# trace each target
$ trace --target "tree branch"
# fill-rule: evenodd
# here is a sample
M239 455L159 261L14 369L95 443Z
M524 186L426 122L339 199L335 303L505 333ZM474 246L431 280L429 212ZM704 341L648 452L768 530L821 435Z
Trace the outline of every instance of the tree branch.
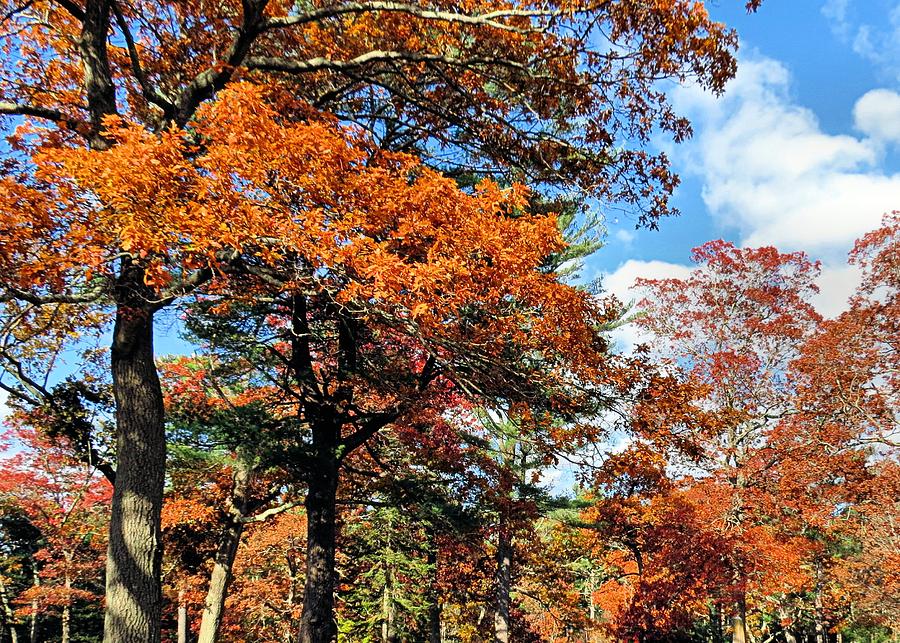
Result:
M119 7L117 2L113 0L112 8L116 21L125 40L133 73L142 90L142 94L146 100L163 110L165 119L173 117L175 106L155 87L148 80L142 66L134 39L127 22Z
M105 290L105 283L78 295L66 295L60 294L38 295L18 288L14 286L6 286L4 291L0 295L0 303L12 301L23 301L34 305L61 304L81 304L94 302L101 298Z
M62 124L69 123L76 124L81 122L76 119L72 119L64 114L59 110L21 103L4 101L0 101L0 114L28 116L49 120Z
M392 62L396 61L418 63L427 62L465 68L472 68L478 65L504 66L525 73L534 78L538 78L530 67L524 64L501 58L458 58L446 55L415 52L373 50L349 60L335 60L318 57L305 60L296 60L277 57L252 57L247 59L245 64L250 69L289 73L306 73L325 70L338 71L352 70L364 66L382 62Z
M531 10L500 10L483 14L472 15L429 9L414 5L394 2L372 1L374 2L356 2L324 8L294 16L270 18L263 23L262 29L267 30L301 25L343 15L373 12L398 12L429 20L485 26L518 33L532 33L541 29L517 27L497 21L506 18L551 18L561 15L561 11Z
M274 516L301 505L303 501L293 501L270 508L253 516L237 518L237 522L244 524L262 522Z
M269 0L242 0L243 12L242 23L238 29L223 63L217 64L208 68L196 76L190 84L181 92L174 120L179 127L184 127L202 102L224 86L232 76L236 68L241 65L256 37L260 34L263 23L263 13Z
M101 134L104 118L117 113L115 89L108 57L107 39L110 26L110 0L87 0L78 46L84 70L84 87L87 97L91 128L90 141L93 148L106 149L110 142Z
M342 450L341 459L345 458L353 451L367 441L379 431L396 420L401 414L399 410L395 409L391 411L372 415L369 419L362 423L360 428L341 441Z
M85 12L80 6L70 0L56 0L57 4L64 8L72 17L81 22L85 21Z

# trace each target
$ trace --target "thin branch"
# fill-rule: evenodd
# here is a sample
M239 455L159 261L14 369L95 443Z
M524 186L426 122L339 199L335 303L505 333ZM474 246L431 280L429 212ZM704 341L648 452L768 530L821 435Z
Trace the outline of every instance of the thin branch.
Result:
M55 109L42 107L28 104L4 101L0 101L0 114L28 116L49 120L61 124L71 123L76 124L81 122L67 116L60 111Z
M116 21L125 40L133 73L142 90L142 94L146 100L162 109L167 119L174 114L174 105L155 87L148 80L141 64L137 48L134 39L127 22L119 7L118 2L113 1L112 7Z
M0 293L0 303L12 301L22 301L36 305L59 304L79 304L96 302L103 294L106 289L104 283L91 289L82 294L74 295L53 294L43 295L38 295L18 288L14 286L7 286L4 292Z
M10 10L0 19L0 23L6 22L12 18L17 14L25 11L31 7L34 4L35 0L29 0L22 5L14 7Z
M243 524L262 522L274 516L301 505L303 501L292 501L266 510L252 516L239 518L238 521Z

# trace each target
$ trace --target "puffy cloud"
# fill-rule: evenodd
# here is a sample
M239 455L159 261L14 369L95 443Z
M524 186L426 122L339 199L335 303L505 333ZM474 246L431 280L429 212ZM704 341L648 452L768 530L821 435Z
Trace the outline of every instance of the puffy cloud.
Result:
M852 111L857 134L824 132L814 112L793 100L790 71L778 61L756 55L741 61L738 74L721 99L690 86L674 92L675 108L691 118L696 130L691 142L670 151L681 173L696 176L703 185L702 197L711 216L724 231L735 232L741 246L773 245L784 251L802 250L824 261L815 306L827 318L842 312L859 279L859 272L846 264L847 254L856 239L880 225L883 213L900 208L900 173L884 169L885 146L900 143L900 93L885 89L872 90L860 97ZM627 302L641 297L630 289L636 278L685 277L690 267L661 261L630 260L602 276L605 289ZM834 23L850 30L847 0L833 0L829 3ZM620 346L626 349L646 339L634 328L626 327L615 334Z
M900 93L885 89L876 89L866 93L855 103L853 115L856 128L874 140L889 143L900 143Z
M743 60L737 78L729 85L724 98L717 100L692 87L681 90L676 98L679 107L691 116L699 129L688 150L687 171L702 177L704 201L712 215L726 228L738 228L743 246L773 245L784 250L805 250L832 262L842 262L854 239L879 225L882 214L900 205L900 174L885 172L880 166L884 141L892 137L897 122L887 122L897 96L890 91L870 92L859 100L856 111L858 127L869 136L834 135L822 131L814 112L793 102L790 93L790 73L781 63L768 58Z
M630 259L620 265L615 271L601 274L604 291L614 295L626 303L636 299L640 299L641 294L633 288L635 282L637 278L655 279L674 278L683 279L688 276L692 268L689 266L657 260L646 261Z

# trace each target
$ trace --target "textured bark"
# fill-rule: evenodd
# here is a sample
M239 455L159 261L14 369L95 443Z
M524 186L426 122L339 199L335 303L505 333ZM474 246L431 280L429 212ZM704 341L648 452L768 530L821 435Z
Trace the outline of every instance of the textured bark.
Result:
M233 566L244 528L242 520L247 512L251 482L251 468L239 457L235 462L231 508L227 522L220 537L215 557L208 590L205 600L198 639L198 643L214 643L218 638L224 613L224 607L229 587L233 577Z
M512 549L510 536L507 529L502 525L498 539L496 581L496 592L495 631L495 640L499 643L509 643L511 565Z
M110 0L88 0L85 5L82 29L78 45L83 65L84 77L83 82L86 94L92 128L90 139L92 147L103 149L108 148L108 141L100 135L103 125L103 118L116 112L115 92L107 52L107 40L110 23Z
M390 567L386 572L385 584L383 589L382 602L382 626L381 631L383 643L394 643L398 640L394 626L395 616L395 606L393 598L393 581Z
M334 571L336 528L336 507L335 503L338 478L338 463L334 456L325 452L319 459L319 465L310 473L308 492L305 504L307 513L308 529L306 576L299 639L301 643L332 643L337 638L337 627L334 615Z
M816 643L827 643L826 630L824 612L823 594L824 576L821 561L817 560L816 565L815 609L814 623L815 627L815 637Z
M147 293L143 292L143 273L127 267L116 289L118 307L114 331L111 360L116 412L117 442L117 471L112 503L106 575L106 612L104 628L104 643L158 643L160 639L161 601L160 569L162 552L160 522L166 454L163 421L163 400L153 354L152 313L146 305Z

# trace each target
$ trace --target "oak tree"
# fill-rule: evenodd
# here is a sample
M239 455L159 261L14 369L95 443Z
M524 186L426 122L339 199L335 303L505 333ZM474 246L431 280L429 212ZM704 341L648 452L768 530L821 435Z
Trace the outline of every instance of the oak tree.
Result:
M253 207L254 196L232 186L208 193L191 183L213 168L194 164L208 144L223 146L237 130L264 137L246 111L228 114L232 126L207 127L225 111L197 111L236 79L274 88L276 109L297 124L326 111L362 127L383 147L417 153L430 164L448 169L463 167L533 183L577 187L606 200L637 205L647 224L669 209L667 197L676 183L664 157L649 155L640 148L657 126L680 140L689 133L688 124L673 113L656 81L693 78L717 92L734 73L734 35L710 19L701 4L684 1L645 5L622 1L509 6L490 3L437 5L384 2L317 3L310 6L265 0L220 3L105 0L7 0L0 6L3 54L0 75L0 111L16 129L4 164L1 203L3 298L11 317L45 315L66 306L92 310L92 323L113 323L110 374L116 402L117 468L107 569L107 641L159 641L160 512L165 458L162 397L154 364L153 321L156 313L247 259L270 258L295 243L269 234L274 212Z

